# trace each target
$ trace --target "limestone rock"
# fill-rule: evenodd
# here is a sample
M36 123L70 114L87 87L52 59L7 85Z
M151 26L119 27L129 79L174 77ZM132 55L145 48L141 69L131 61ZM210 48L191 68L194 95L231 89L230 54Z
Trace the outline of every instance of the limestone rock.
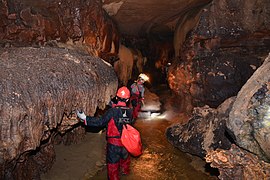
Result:
M228 98L237 95L237 93L254 72L262 63L269 53L270 25L269 17L270 7L268 1L264 0L259 2L251 0L243 1L239 0L231 1L216 0L204 8L200 13L200 18L190 17L183 20L182 25L178 31L175 31L174 38L174 49L178 57L170 68L168 81L172 90L180 96L181 108L192 106L199 106L208 105L215 108ZM188 21L195 21L198 20L196 26L192 26ZM189 34L185 33L188 29ZM183 101L186 103L182 105ZM186 109L191 110L192 108Z
M118 45L119 43L118 32L113 22L104 11L101 6L101 2L89 0L83 1L75 1L71 0L63 1L59 0L53 1L18 0L10 1L6 0L0 1L0 37L1 41L0 45L7 46L40 46L48 44L51 45L63 46L62 43L71 48L75 47L83 51L87 51L89 54L103 58L109 62L113 62L118 53Z
M218 168L219 172L220 172L219 179L233 180L237 179L246 180L253 179L257 180L262 179L269 179L270 177L270 164L265 162L258 159L258 157L253 154L238 147L234 144L232 144L232 147L228 150L216 149L218 150L213 151L209 151L206 157L206 162L211 163L211 167L216 168Z
M88 55L61 48L38 48L26 47L24 48L1 48L0 51L0 114L1 118L0 143L0 177L4 177L10 179L24 175L27 176L27 172L31 173L38 170L38 166L34 168L29 165L33 171L19 171L24 174L18 174L17 163L21 164L27 162L28 157L34 152L46 145L45 149L51 149L51 140L55 134L65 132L72 129L79 122L76 118L75 109L84 110L86 114L93 115L98 107L103 110L110 99L110 96L114 96L118 85L117 78L112 66L99 58L95 58ZM42 167L47 163L40 163ZM30 161L35 164L40 162Z
M172 31L176 28L178 21L184 20L183 16L187 13L187 11L192 9L196 9L211 2L210 0L194 0L190 1L180 0L165 0L161 1L147 0L143 1L129 0L107 0L103 2L103 7L114 20L117 24L120 30L124 34L132 35L147 34L165 34Z
M189 121L185 124L177 124L173 125L167 129L166 134L168 139L171 143L182 151L188 153L199 156L202 158L205 156L208 151L218 148L229 149L231 144L230 140L226 136L226 119L228 118L228 114L232 105L234 98L230 98L221 105L218 110L210 108L207 106L199 108L195 108L192 116Z
M270 113L270 72L269 74L270 66L270 56L268 56L262 66L258 68L252 76L242 88L238 94L229 116L229 120L227 123L228 128L233 132L236 138L236 143L241 147L257 155L265 160L270 161L270 123L269 125L270 119L269 115Z

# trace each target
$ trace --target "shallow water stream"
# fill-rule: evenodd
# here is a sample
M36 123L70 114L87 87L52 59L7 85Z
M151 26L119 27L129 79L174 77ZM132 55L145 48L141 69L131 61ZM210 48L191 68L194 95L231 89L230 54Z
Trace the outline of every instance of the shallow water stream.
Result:
M149 118L150 114L144 113L135 123L135 127L140 131L144 150L142 155L139 157L131 157L131 173L126 176L122 176L121 179L138 180L200 180L217 179L217 177L207 172L206 164L202 159L187 154L180 151L169 143L166 138L165 135L166 128L175 122L184 122L188 119L186 116L180 113L175 113L170 106L169 103L166 103L164 113L155 117ZM107 176L105 160L105 149L106 145L105 138L105 133L92 133L88 132L85 140L79 144L67 146L60 145L56 146L56 161L51 171L42 176L42 180L86 180L90 179L97 180L106 180ZM166 97L168 91L163 91L159 94L163 96L156 99L156 95L150 92L147 94L149 98L154 100L154 104L158 104L155 101L159 101ZM163 116L165 114L168 116Z
M175 148L166 140L165 133L166 128L171 124L169 120L163 119L151 119L153 120L138 119L135 124L136 128L141 132L143 147L144 145L144 152L140 157L136 158L132 158L131 167L131 174L127 176L122 176L121 179L132 179L136 180L140 179L151 180L167 180L172 179L191 180L218 179L214 176L211 176L209 173L205 172L205 165L204 161L196 157L188 155L182 152ZM97 175L90 179L106 179L106 171L105 169Z

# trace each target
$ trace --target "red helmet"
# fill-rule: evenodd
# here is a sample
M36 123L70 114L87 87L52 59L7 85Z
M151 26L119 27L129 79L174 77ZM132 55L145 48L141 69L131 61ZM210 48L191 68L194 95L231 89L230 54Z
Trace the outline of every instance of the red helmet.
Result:
M119 88L116 95L120 98L127 99L130 97L130 92L128 88L124 86L120 88Z

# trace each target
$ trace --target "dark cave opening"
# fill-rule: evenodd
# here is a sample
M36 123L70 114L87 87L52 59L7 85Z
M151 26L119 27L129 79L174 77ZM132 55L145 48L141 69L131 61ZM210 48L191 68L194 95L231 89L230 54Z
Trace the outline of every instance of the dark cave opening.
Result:
M210 163L206 163L205 167L205 171L208 173L212 176L218 177L220 174L219 170L217 169L219 168L215 168L211 167L211 164Z
M226 129L224 133L224 135L232 144L236 144L236 139L233 133L227 128Z

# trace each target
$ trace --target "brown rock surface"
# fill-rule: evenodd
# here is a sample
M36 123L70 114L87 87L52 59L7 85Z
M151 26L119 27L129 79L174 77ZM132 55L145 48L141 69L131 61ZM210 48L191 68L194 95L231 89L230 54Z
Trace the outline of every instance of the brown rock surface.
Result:
M39 170L45 171L44 165L52 163L54 151L49 149L53 149L51 141L56 134L64 134L67 130L71 131L78 122L74 115L74 109L83 109L88 114L93 115L98 107L103 110L110 99L110 95L114 95L118 84L116 76L112 66L98 58L92 57L86 54L78 53L70 50L57 48L28 48L4 48L0 49L0 97L0 114L1 118L0 151L0 177L4 177L8 179L30 177L36 177ZM21 169L22 163L26 169ZM47 154L42 156L44 150ZM27 161L30 159L35 159L32 161ZM44 159L46 156L51 158Z
M191 154L196 155L202 158L206 155L208 151L218 148L229 149L231 144L230 140L225 136L226 132L226 121L228 117L229 112L234 101L234 98L231 98L226 101L217 109L212 109L207 106L194 108L192 116L186 124L175 124L169 127L166 132L166 135L171 144L178 148L182 151Z
M227 123L228 128L233 132L236 137L236 143L241 147L251 152L256 154L260 157L266 160L270 161L270 140L269 142L270 136L270 84L270 56L268 56L262 66L257 69L256 71L242 88L238 94L229 116L229 120Z
M174 46L175 54L180 56L175 61L169 72L169 82L170 86L177 95L188 103L182 104L180 108L195 106L202 106L206 104L212 107L216 107L229 97L235 96L241 88L254 72L262 63L269 52L270 26L269 15L270 9L269 2L265 0L260 2L251 0L245 1L238 0L232 1L215 0L207 7L203 10L196 26L192 29L190 29L189 34L182 34L187 26L182 26L183 30L179 30L178 34L174 33L174 38L186 35L185 41L176 40ZM186 108L189 112L192 108ZM190 17L190 21L195 20Z
M114 20L117 24L120 30L124 34L132 35L147 34L165 34L169 32L174 31L177 25L182 18L187 12L209 3L212 0L194 0L190 1L180 0L166 0L160 1L146 0L142 1L132 0L103 0L103 7Z
M270 164L263 161L259 160L257 156L241 149L235 145L233 144L231 148L227 150L218 149L214 151L209 151L206 157L206 162L211 163L211 167L218 168L220 173L219 178L220 179L233 180L237 179L246 180L252 179L255 180L259 180L261 179L266 180L270 178Z
M109 61L113 61L118 52L118 46L119 42L116 28L112 21L104 11L101 6L101 2L89 0L83 1L75 1L71 0L65 1L58 0L54 1L47 1L43 0L39 1L33 0L15 0L9 1L5 0L0 2L0 44L4 46L9 46L42 45L50 43L51 41L56 42L67 43L72 47L73 46L79 47L84 50L93 55L101 57Z

